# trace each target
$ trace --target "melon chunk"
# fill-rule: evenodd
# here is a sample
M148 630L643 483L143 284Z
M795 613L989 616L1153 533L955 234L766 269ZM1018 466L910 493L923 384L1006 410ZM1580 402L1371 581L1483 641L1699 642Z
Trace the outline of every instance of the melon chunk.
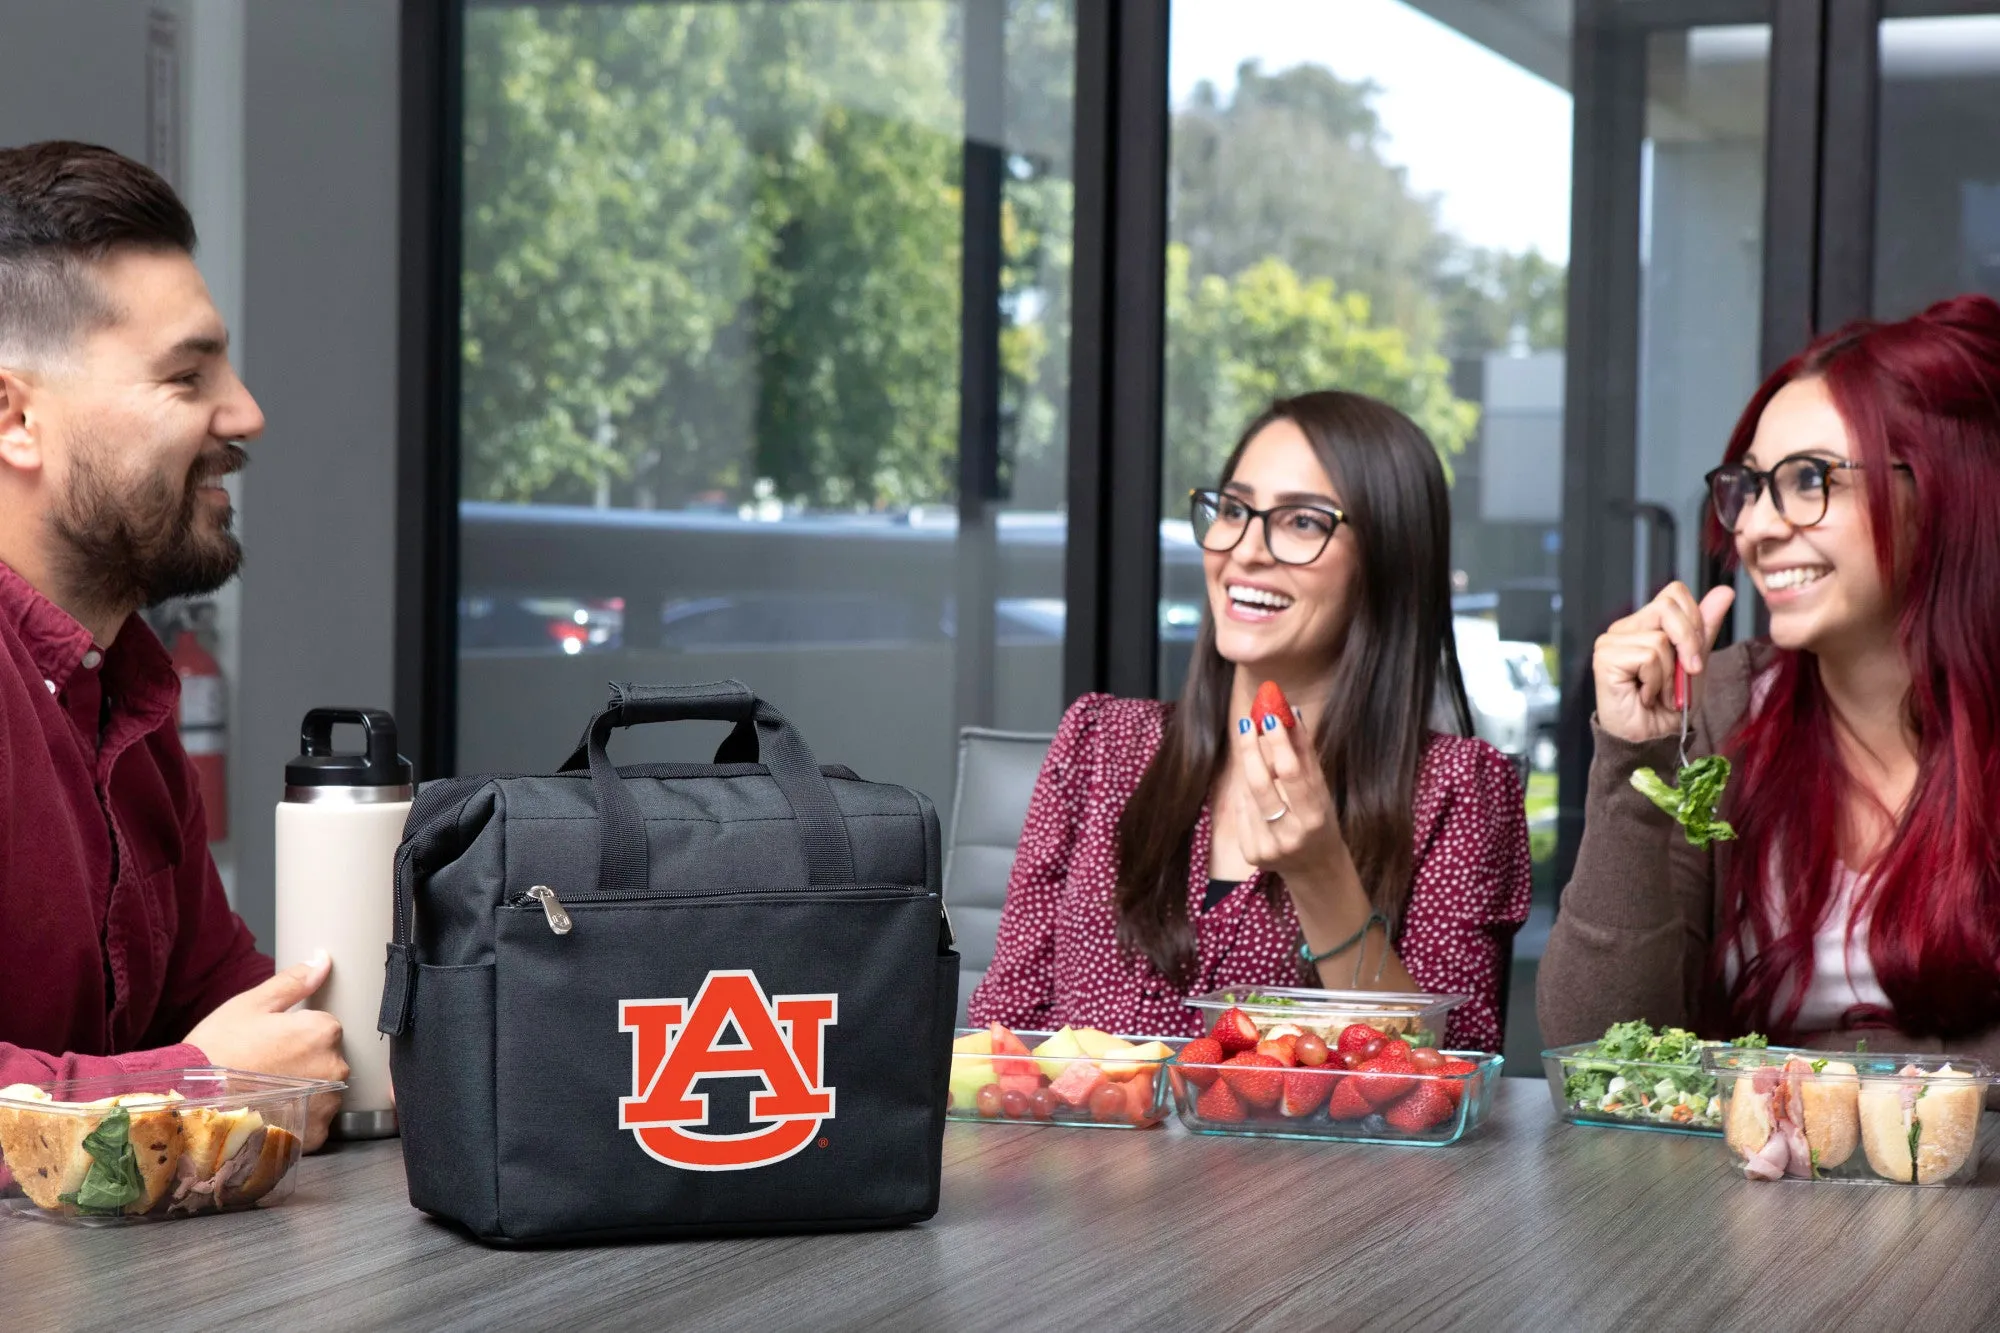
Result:
M1073 1060L1087 1055L1077 1030L1065 1026L1033 1048L1043 1076L1053 1082L1060 1078Z

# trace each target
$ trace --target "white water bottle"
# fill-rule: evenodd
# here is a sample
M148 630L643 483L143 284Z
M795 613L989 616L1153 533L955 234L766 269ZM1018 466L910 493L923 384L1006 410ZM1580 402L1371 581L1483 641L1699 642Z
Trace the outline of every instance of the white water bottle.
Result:
M388 1042L376 1032L387 949L394 932L394 863L413 795L412 765L397 752L395 721L385 710L360 708L316 708L307 713L301 725L301 754L287 764L284 798L276 807L276 929L278 959L298 961L324 948L334 963L328 981L306 1005L332 1013L342 1023L344 1054L350 1068L341 1111L331 1130L337 1138L374 1138L397 1133L390 1087ZM366 740L362 753L334 753L332 735L335 725L359 725Z

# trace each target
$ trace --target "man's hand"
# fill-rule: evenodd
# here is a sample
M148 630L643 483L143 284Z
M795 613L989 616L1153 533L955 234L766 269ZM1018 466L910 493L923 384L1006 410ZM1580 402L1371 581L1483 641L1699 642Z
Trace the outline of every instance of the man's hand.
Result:
M212 1064L253 1072L313 1079L344 1080L350 1069L341 1052L342 1029L338 1020L326 1012L292 1008L318 991L331 972L330 959L322 952L312 961L281 970L269 980L222 1003L187 1035L186 1042L200 1049ZM304 1139L305 1152L322 1147L341 1100L336 1093L312 1098Z

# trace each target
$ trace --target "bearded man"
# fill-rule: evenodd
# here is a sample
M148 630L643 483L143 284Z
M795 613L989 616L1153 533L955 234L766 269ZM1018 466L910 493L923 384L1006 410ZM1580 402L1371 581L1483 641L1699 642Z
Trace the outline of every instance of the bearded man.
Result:
M236 573L242 557L224 478L242 467L265 419L229 360L227 331L195 264L193 220L166 182L146 167L100 147L55 141L0 151L0 1086L208 1064L303 1077L344 1078L338 1023L325 1013L291 1010L326 980L324 958L276 973L227 901L209 849L198 781L177 737L178 680L166 652L137 611L162 600L215 590ZM318 1147L338 1103L319 1098L305 1139Z

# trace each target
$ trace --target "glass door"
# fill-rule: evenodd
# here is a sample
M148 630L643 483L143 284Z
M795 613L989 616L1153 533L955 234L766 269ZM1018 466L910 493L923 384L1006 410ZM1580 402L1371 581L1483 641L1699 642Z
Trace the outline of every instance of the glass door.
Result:
M1945 296L1974 291L2000 297L2000 137L1993 133L2000 101L2000 7L1891 1L1879 26L1872 293L1872 311L1882 318L1899 318Z

